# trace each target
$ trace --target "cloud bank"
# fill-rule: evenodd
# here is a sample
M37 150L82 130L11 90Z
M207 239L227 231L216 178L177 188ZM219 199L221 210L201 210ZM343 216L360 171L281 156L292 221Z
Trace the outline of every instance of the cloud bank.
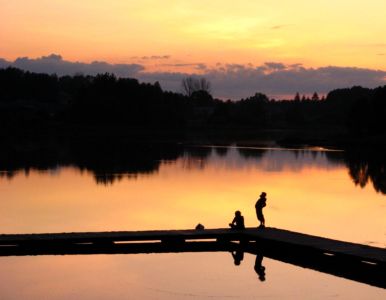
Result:
M145 68L139 64L110 64L106 62L98 61L94 61L90 63L75 62L65 61L60 55L52 54L47 56L43 56L39 58L34 59L26 57L21 57L12 62L8 62L3 59L0 59L0 67L11 66L33 72L53 74L56 74L60 76L67 75L73 75L77 73L81 73L89 75L95 75L99 73L104 73L106 72L113 73L120 77L125 77L134 76Z
M191 65L198 73L211 81L213 96L225 99L238 99L247 97L259 92L265 93L271 97L280 97L284 95L293 95L297 92L304 94L310 94L315 91L319 93L324 94L334 89L359 85L372 88L386 84L386 71L363 68L330 66L317 68L307 68L299 64L288 65L280 62L267 62L259 66L234 64L223 64L219 63L213 68L202 63ZM61 75L72 75L78 73L93 75L106 72L113 73L119 77L133 77L145 82L152 82L159 81L163 89L180 92L182 78L196 74L180 72L148 72L143 64L112 64L100 61L88 63L65 61L60 55L52 54L38 58L30 58L26 57L18 58L12 62L0 58L0 68L11 66L34 72L40 72ZM158 59L163 56L152 56ZM168 59L169 55L162 58Z

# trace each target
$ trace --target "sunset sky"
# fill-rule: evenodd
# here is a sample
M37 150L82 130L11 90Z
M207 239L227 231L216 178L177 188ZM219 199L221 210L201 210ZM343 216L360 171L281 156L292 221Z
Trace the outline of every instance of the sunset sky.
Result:
M139 1L123 0L0 0L0 66L11 64L34 71L49 71L53 63L52 72L61 73L60 67L67 68L63 73L74 71L87 72L87 66L94 61L103 62L105 69L118 75L136 77L145 81L159 80L164 88L175 90L182 77L187 74L199 74L209 77L213 84L213 92L215 96L235 98L261 91L273 95L288 95L297 92L310 93L314 90L323 93L333 88L358 84L371 87L385 84L386 70L386 2L382 0L359 1L355 0L326 0L320 1L298 0L221 1L143 0ZM16 60L24 56L24 61Z

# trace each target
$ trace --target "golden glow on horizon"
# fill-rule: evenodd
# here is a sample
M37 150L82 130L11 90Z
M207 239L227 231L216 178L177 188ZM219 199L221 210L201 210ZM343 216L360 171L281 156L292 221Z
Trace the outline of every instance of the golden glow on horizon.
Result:
M301 63L311 67L331 65L363 67L377 69L386 69L385 17L386 2L382 0L356 1L351 0L331 1L286 0L278 1L259 1L239 0L236 5L233 1L162 1L148 0L138 1L116 0L84 0L80 1L48 0L15 0L11 1L0 0L0 57L11 60L21 56L38 57L52 53L61 54L66 60L83 61L103 60L113 63L130 63L139 61L135 57L158 55L171 55L168 61L146 62L150 69L170 69L169 63L203 63L214 66L217 62L226 63L250 63L257 65L267 61L277 61L287 63Z

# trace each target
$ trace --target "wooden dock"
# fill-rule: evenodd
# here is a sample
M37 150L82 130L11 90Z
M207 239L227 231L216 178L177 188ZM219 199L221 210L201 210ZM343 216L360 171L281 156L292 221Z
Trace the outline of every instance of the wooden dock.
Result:
M173 243L205 240L228 241L258 241L273 245L297 248L306 248L312 251L324 252L328 255L334 255L345 256L362 260L366 262L378 264L386 264L386 249L346 242L273 228L258 229L254 228L248 228L241 231L226 229L182 230L150 231L95 232L63 233L29 234L6 234L0 235L0 255L2 255L6 249L27 248L35 248L59 245L81 244L85 245L90 244L109 244L129 242L168 242Z
M311 251L315 251L322 252L326 255L343 257L360 260L366 263L370 263L386 265L386 248L381 248L341 241L320 237L273 228L267 228L263 230L249 230L244 234L253 240L259 240L274 245L288 247L293 247L294 249L298 249L302 248Z
M274 259L372 285L379 287L386 288L386 249L329 239L273 228L258 229L254 228L249 228L241 231L228 229L182 230L152 231L93 232L73 233L29 234L6 234L0 235L0 256L47 255L96 254L115 254L189 252L241 251Z

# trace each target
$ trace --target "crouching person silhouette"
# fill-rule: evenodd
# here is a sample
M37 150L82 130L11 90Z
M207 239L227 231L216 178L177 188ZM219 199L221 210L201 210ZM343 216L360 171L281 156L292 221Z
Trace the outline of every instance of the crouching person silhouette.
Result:
M229 225L232 229L240 230L245 229L244 221L244 217L242 216L240 211L236 211L235 214L235 216L233 220Z

